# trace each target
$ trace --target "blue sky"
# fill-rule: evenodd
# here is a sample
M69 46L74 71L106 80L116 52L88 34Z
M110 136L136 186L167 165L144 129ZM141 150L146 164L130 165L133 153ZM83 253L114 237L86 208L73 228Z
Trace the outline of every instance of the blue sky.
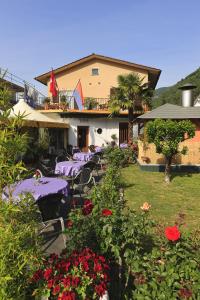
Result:
M43 93L47 88L33 80L34 77L47 71L52 67L55 68L90 54L95 53L131 61L137 63L156 67L162 69L162 74L158 83L157 87L171 85L199 67L200 63L200 28L199 24L200 0L125 0L121 1L113 0L78 0L74 1L64 0L0 0L0 18L1 22L0 33L1 38L0 47L0 67L7 68L13 73L36 85Z

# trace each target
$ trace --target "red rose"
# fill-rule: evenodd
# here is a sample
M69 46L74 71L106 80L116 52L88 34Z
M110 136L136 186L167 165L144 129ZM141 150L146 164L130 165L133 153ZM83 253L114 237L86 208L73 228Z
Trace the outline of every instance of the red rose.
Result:
M87 199L88 200L84 200L84 202L82 210L83 215L89 215L92 211L94 206L91 200Z
M112 215L112 211L108 209L103 209L102 212L102 216L107 216L105 217Z
M165 230L165 235L168 240L173 241L177 241L180 237L180 233L177 227L178 226L170 226L172 227L167 227Z
M73 221L69 219L69 220L66 221L66 226L67 228L71 228L73 225Z

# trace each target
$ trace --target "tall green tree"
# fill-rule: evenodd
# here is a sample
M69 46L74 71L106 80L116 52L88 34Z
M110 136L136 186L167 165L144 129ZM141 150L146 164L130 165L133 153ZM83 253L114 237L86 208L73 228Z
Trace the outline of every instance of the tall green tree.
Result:
M111 110L112 114L119 114L120 110L128 110L128 124L129 122L128 137L129 141L133 141L133 131L134 115L134 111L135 111L142 107L142 103L150 106L151 101L151 97L153 93L149 88L148 90L148 85L143 83L143 78L140 78L136 73L132 73L124 75L119 75L117 79L118 83L118 87L113 89L113 93L109 102L109 107Z
M168 183L170 182L171 174L171 166L173 157L177 154L180 153L184 155L187 151L187 147L183 147L180 151L179 144L188 138L192 138L195 134L195 127L193 123L189 120L176 121L174 120L166 120L156 119L147 123L146 128L147 139L149 143L154 143L156 147L156 152L164 155L165 159L165 182Z

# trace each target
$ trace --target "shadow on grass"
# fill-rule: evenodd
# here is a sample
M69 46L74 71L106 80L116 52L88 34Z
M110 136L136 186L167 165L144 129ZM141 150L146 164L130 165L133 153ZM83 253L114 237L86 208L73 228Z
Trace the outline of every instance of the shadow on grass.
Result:
M133 183L121 182L120 186L121 184L121 188L125 188L123 189L128 188L135 186L135 184Z
M172 182L174 178L178 177L182 178L183 177L188 177L186 178L191 177L194 175L191 173L179 173L175 172L173 173L172 171L171 176L171 180Z

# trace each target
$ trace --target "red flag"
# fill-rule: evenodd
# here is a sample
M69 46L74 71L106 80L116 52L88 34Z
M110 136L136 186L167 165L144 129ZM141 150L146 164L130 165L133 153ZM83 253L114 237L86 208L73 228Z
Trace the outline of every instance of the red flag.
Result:
M57 84L53 70L51 71L50 84L50 91L53 97L57 97L58 92L57 89Z

